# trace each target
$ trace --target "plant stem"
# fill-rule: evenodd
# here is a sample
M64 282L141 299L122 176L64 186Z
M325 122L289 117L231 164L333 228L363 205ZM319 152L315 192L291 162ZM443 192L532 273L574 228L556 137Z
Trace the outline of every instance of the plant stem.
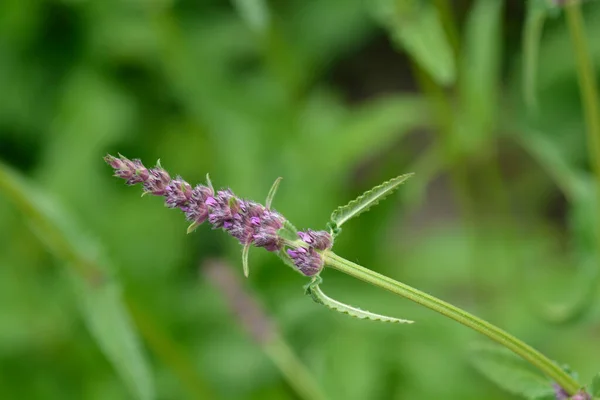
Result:
M579 389L581 385L552 361L536 350L503 330L459 308L426 293L361 266L343 258L332 252L324 252L325 264L351 276L406 298L454 320L488 337L503 346L509 349L537 368L558 384L571 395L575 394Z

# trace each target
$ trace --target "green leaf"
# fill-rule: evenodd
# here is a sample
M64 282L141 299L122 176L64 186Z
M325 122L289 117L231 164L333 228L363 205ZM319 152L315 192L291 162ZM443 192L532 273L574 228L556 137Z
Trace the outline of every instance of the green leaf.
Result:
M523 36L522 40L523 50L523 93L526 105L531 108L537 107L536 86L536 79L538 64L539 48L544 24L546 17L546 8L540 6L538 1L528 0L527 14L523 30Z
M594 397L600 397L600 373L596 374L592 381L590 388L590 394Z
M250 247L250 244L248 244L243 247L242 255L242 259L244 276L247 278L249 275L249 270L248 259Z
M19 175L0 164L0 190L28 217L33 229L51 252L68 265L69 282L74 288L82 314L88 328L102 350L134 397L143 400L149 400L155 397L149 365L141 348L137 335L121 300L120 289L117 282L108 278L112 267L103 256L99 246L83 234L76 226L67 213L49 199L49 196L38 192L24 181Z
M298 231L296 227L288 221L286 220L282 228L278 230L277 235L285 240L292 242L299 240L298 233Z
M471 352L470 360L473 366L483 375L500 387L513 394L523 396L530 399L535 399L553 394L552 382L534 369L526 362L507 349L496 345L486 344L482 344L474 347Z
M379 22L387 28L394 42L400 46L425 70L429 73L436 82L442 85L449 85L455 82L456 76L456 69L452 47L443 27L442 21L434 4L429 1L406 0L402 1L390 0L381 0L374 2L373 11Z
M401 175L371 189L346 205L335 210L331 216L331 221L336 227L340 227L344 223L350 219L358 216L364 212L368 211L371 207L378 204L380 200L382 200L396 190L398 186L413 175L413 173L410 173Z
M373 313L342 303L329 297L323 293L319 286L323 279L316 275L306 287L305 285L305 293L311 296L316 303L321 304L332 310L360 319L365 319L374 321L396 323L406 323L410 324L415 321L395 318Z
M320 140L325 149L335 147L336 151L329 154L321 163L327 163L323 166L335 173L342 173L355 164L356 160L375 157L389 147L394 145L416 129L429 129L431 124L429 104L421 96L403 95L386 96L364 102L352 108L344 118L337 129L332 130L328 127L318 138L310 137L311 141Z
M256 32L261 33L265 32L268 29L270 21L270 16L268 7L265 0L232 0L238 12L250 28Z

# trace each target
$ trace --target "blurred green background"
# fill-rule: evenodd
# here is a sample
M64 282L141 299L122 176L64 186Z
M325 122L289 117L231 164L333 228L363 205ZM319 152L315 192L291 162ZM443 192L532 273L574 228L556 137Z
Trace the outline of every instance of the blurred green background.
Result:
M595 234L597 204L571 28L562 12L539 1L295 0L1 0L0 5L0 158L7 166L0 197L0 399L282 399L313 398L356 399L516 399L486 380L469 361L469 346L484 338L433 312L332 271L325 271L323 289L333 297L368 310L417 321L408 327L360 321L329 311L303 295L304 279L267 252L256 250L250 253L250 278L242 281L240 246L231 238L204 225L188 236L184 216L115 178L101 158L108 152L141 159L150 167L159 158L167 170L197 184L209 173L215 186L231 188L236 194L262 202L275 178L284 177L273 205L299 228L323 229L331 211L378 183L405 172L416 172L397 194L346 227L336 242L335 253L458 305L509 331L551 357L576 369L585 383L600 369L597 242ZM591 59L600 67L600 2L582 4ZM279 331L278 343L258 342L243 328L255 322ZM214 259L233 276L205 273ZM548 15L541 36L537 33L543 15ZM302 391L305 380L320 389Z

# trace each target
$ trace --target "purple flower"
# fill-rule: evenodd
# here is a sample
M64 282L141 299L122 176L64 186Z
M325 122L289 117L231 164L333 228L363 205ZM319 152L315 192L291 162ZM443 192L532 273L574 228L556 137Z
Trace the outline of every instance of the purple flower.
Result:
M561 386L556 383L553 383L553 388L555 392L556 399L559 400L567 400L569 399L569 395Z
M207 220L215 229L222 228L245 245L252 244L258 247L262 247L272 252L279 251L283 245L283 241L278 234L278 230L282 228L285 221L283 216L257 203L246 201L239 198L230 190L221 190L216 193L209 187L202 185L198 185L193 188L179 176L174 179L159 165L149 170L144 167L140 160L130 160L122 156L118 158L108 155L104 159L115 171L115 176L125 179L127 184L131 185L141 183L146 193L165 197L165 205L170 208L178 208L184 212L188 221L198 226Z
M571 397L571 400L592 400L592 396L587 393L583 391L580 391Z
M287 253L290 257L299 271L303 274L307 276L311 276L315 275L321 271L324 265L324 262L321 256L315 249L311 247L307 249L302 247L294 249L288 249Z
M331 248L333 243L331 236L328 232L324 231L314 231L310 229L305 232L298 232L298 236L306 243L319 250L326 250Z
M166 190L166 198L165 202L168 208L182 208L186 206L192 197L192 191L191 186L180 177L179 176L173 180L167 185Z
M167 194L167 188L171 181L169 174L163 169L159 166L156 167L149 170L149 175L147 179L143 181L143 185L145 192L150 193L154 195L163 196Z

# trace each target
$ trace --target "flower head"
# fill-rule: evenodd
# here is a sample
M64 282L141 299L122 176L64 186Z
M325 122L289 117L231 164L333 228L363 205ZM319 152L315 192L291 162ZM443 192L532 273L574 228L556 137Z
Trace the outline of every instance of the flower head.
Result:
M199 225L208 220L214 229L221 228L239 240L241 244L262 247L272 252L279 251L283 245L282 239L278 236L277 231L282 228L285 221L283 216L257 203L240 199L229 189L214 192L212 188L204 185L198 185L193 187L179 176L174 179L159 164L154 168L148 169L138 160L129 160L123 156L117 157L106 155L105 160L115 171L115 176L125 179L127 184L131 185L141 183L145 193L165 197L165 205L170 208L178 208L184 212L188 221L195 225Z

